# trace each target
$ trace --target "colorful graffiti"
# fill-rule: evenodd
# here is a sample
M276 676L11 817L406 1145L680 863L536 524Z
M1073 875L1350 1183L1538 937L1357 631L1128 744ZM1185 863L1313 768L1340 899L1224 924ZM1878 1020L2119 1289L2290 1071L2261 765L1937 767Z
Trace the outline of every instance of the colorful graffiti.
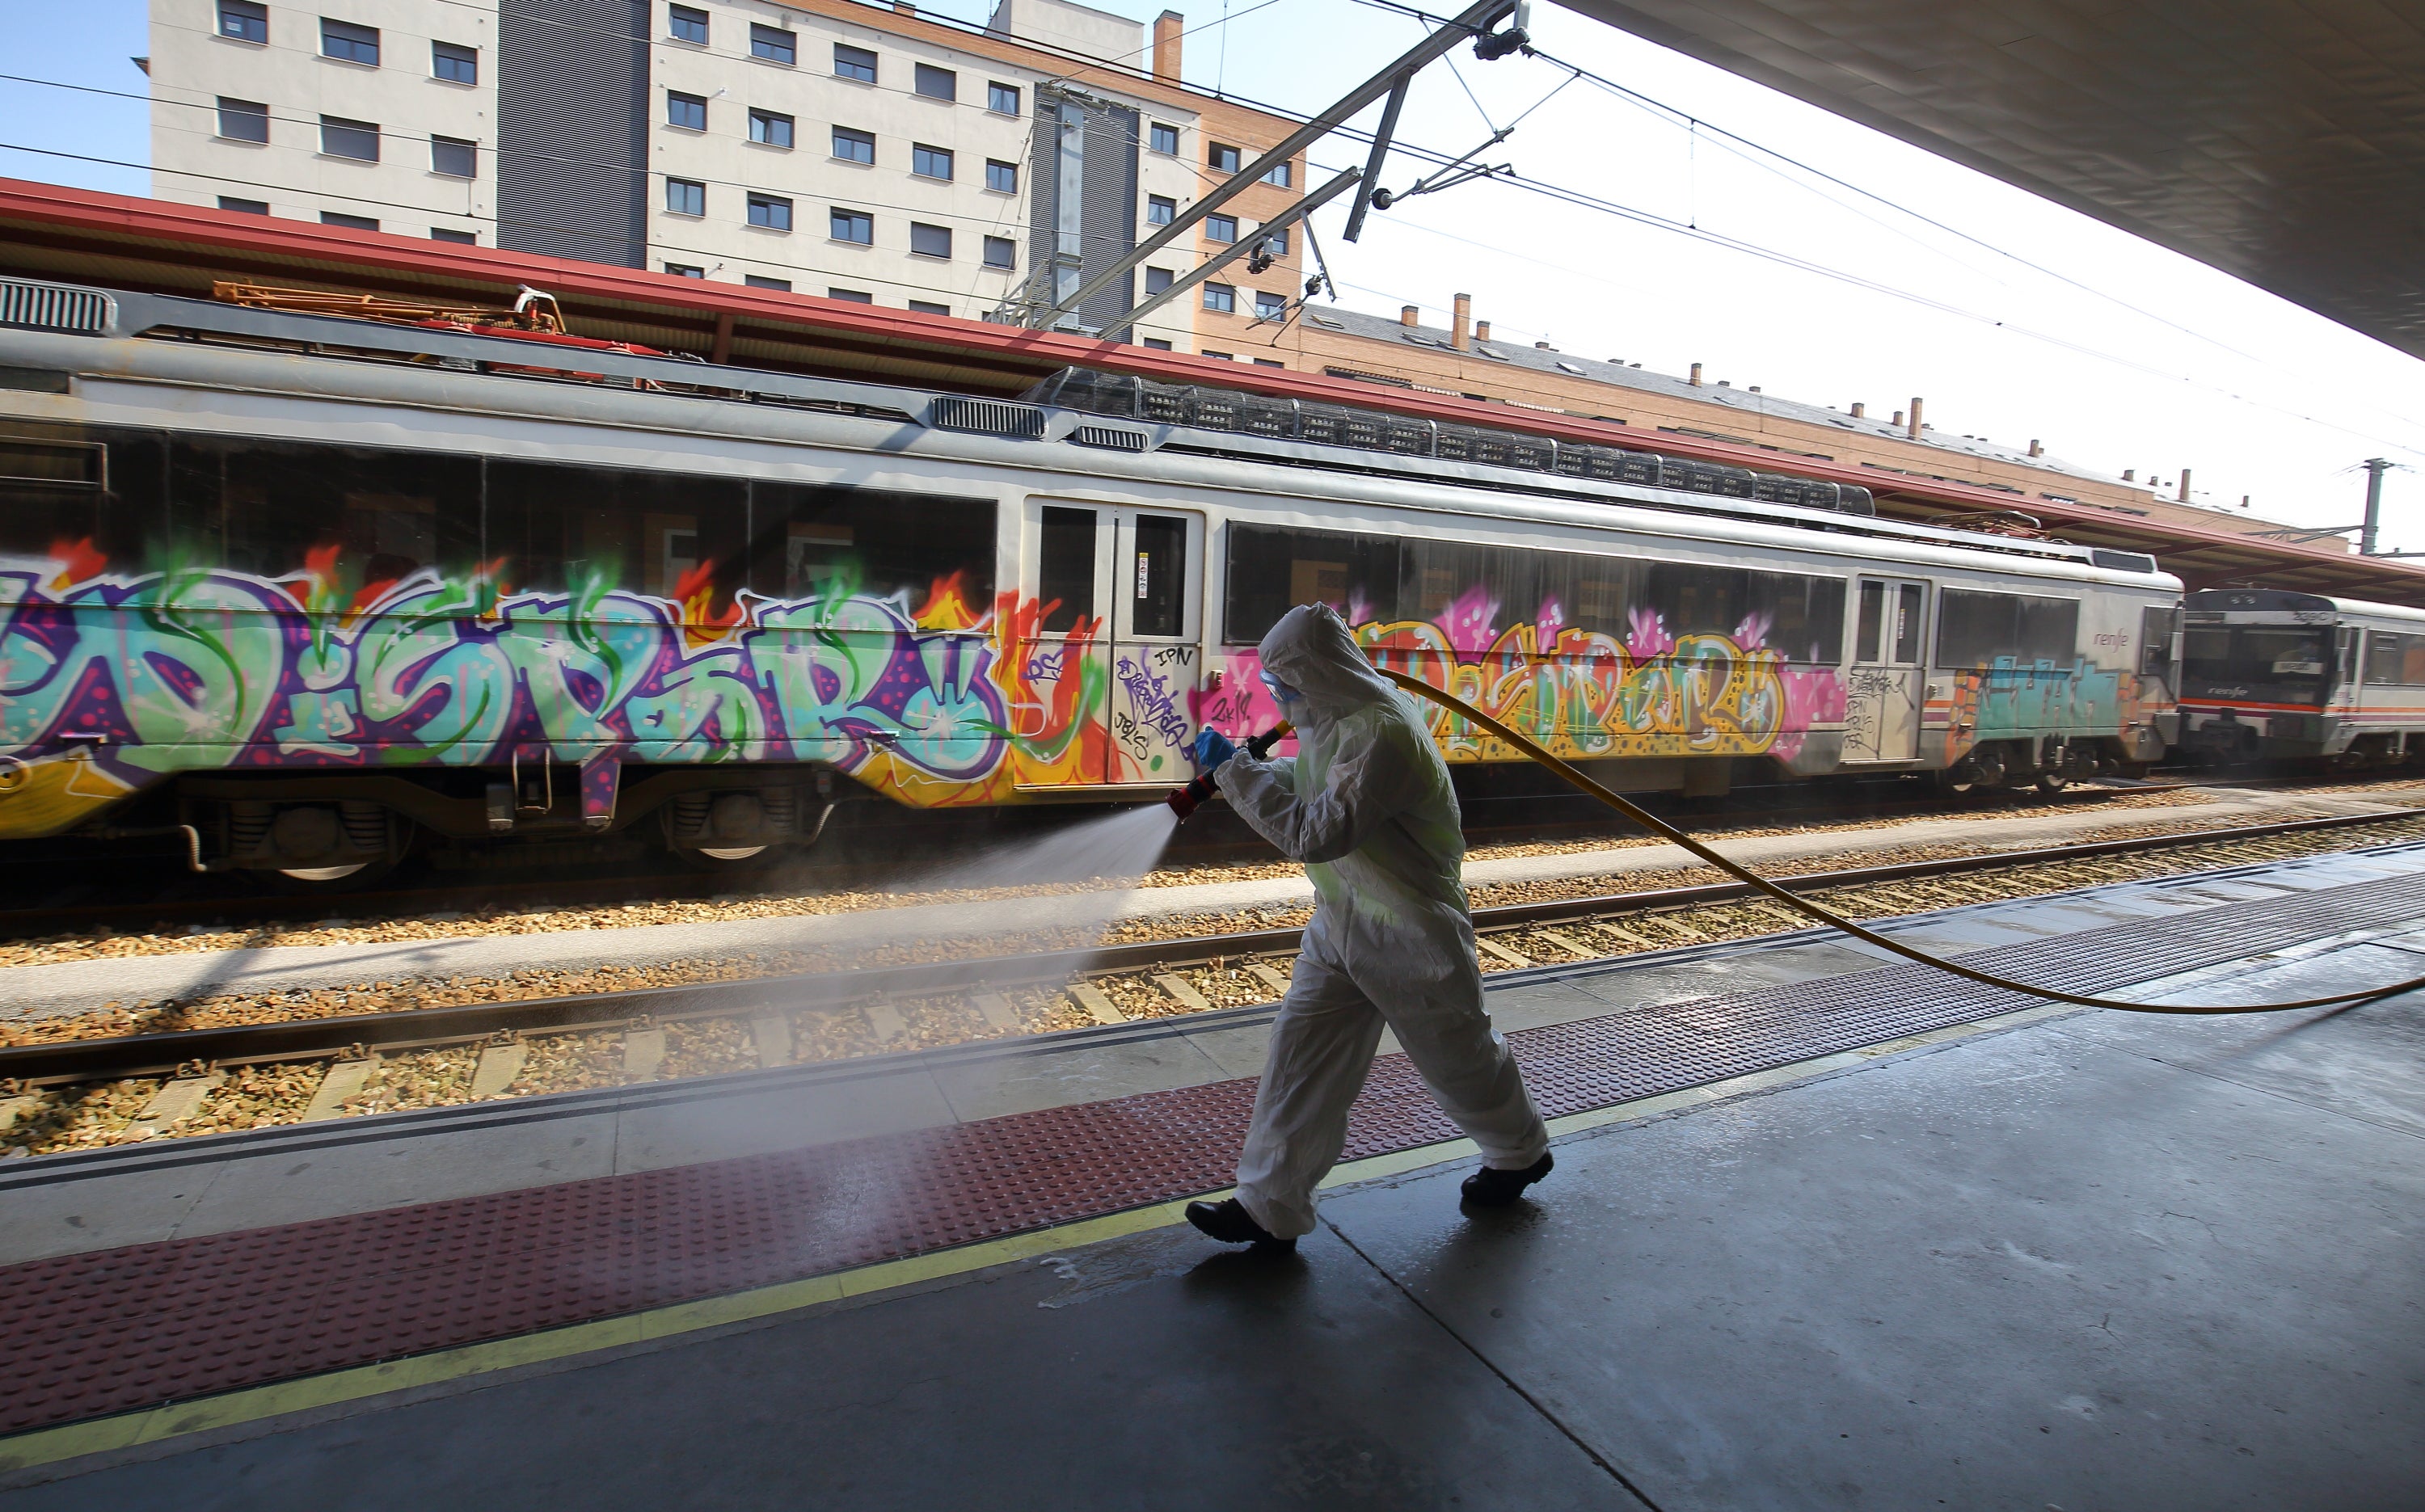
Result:
M1951 766L1983 741L2027 739L2041 735L2108 734L2143 724L2146 713L2146 696L2140 676L2099 666L2082 658L2066 667L2045 661L2026 665L2010 657L1951 676L1942 761Z
M1637 610L1623 639L1569 626L1556 602L1543 603L1533 619L1498 629L1500 605L1478 591L1459 597L1432 619L1358 623L1354 632L1376 663L1453 693L1568 759L1668 756L1796 756L1810 729L1834 725L1844 717L1844 692L1836 668L1791 666L1781 650L1764 645L1769 626L1758 617L1737 627L1733 634L1671 634L1657 613ZM1258 680L1259 659L1249 650L1230 656L1219 692L1199 703L1201 717L1232 735L1271 724L1279 716ZM1462 718L1435 708L1425 711L1435 737L1452 762L1520 760L1520 752Z
M784 760L827 763L916 805L1007 802L1018 788L1100 781L1108 759L1099 621L1039 633L1036 609L1004 594L990 609L970 603L957 578L935 582L920 604L847 591L787 601L742 592L718 611L703 583L685 580L670 600L592 582L569 592L508 592L489 569L454 577L433 570L347 590L333 549L315 553L304 572L274 579L204 567L119 576L84 544L56 548L50 560L0 563L0 836L56 833L166 774L184 770L476 765L548 757L595 772L604 764ZM1001 629L1022 655L999 655Z

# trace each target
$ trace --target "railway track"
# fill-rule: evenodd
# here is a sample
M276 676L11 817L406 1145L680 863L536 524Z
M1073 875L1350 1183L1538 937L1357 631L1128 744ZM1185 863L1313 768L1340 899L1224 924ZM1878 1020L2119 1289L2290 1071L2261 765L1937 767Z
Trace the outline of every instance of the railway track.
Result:
M1009 956L948 960L568 997L534 998L0 1047L0 1156L52 1153L147 1139L754 1069L1269 1003L1282 995L1300 931L1281 929ZM2425 835L2425 810L2265 824L1807 874L1779 880L1853 916L1874 918ZM1730 883L1481 908L1474 915L1486 971L1564 964L1805 930L1804 916Z
M701 902L809 892L878 888L901 883L904 868L898 861L817 861L805 858L763 872L701 873L642 867L600 876L550 870L535 877L485 872L426 872L426 882L375 890L292 895L246 892L241 878L171 876L170 890L199 884L201 892L127 900L127 861L92 877L63 882L56 866L36 866L12 878L0 869L0 942L101 931L126 933L207 924L225 928L410 916L433 910L517 912L537 908L610 907L635 902ZM2015 794L1876 798L1811 804L1807 784L1756 790L1775 796L1736 816L1760 825L1807 820L1856 821L1977 812L1984 802L2047 802ZM2124 786L2082 786L2051 800L2066 806L2192 788L2356 787L2346 773L2324 781L2275 778L2209 781L2171 777ZM1468 847L1548 842L1608 835L1612 824L1596 807L1585 819L1524 820L1469 825ZM1165 856L1165 866L1241 864L1273 860L1269 848L1249 836L1202 840L1184 833ZM41 894L40 904L10 907L10 895ZM2383 782L2406 780L2408 773L2385 773Z

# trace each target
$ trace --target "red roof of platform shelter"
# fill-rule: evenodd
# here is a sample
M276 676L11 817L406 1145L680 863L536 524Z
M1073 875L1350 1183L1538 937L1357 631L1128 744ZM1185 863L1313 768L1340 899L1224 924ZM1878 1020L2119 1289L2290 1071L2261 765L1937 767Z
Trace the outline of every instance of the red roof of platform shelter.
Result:
M1054 371L1076 364L1173 383L1196 383L1776 470L1779 459L1764 450L1602 422L1043 331L613 266L0 178L0 273L203 297L216 279L244 279L484 304L507 304L523 284L554 294L576 333L716 357L745 365L999 395L1017 392ZM2425 606L2425 566L2310 545L2160 523L2090 507L2033 500L2028 508L2068 541L2152 553L2192 587L2240 582ZM1919 477L1886 483L1876 470L1796 457L1795 474L1873 488L1882 515L1920 521L2013 507L2009 494Z

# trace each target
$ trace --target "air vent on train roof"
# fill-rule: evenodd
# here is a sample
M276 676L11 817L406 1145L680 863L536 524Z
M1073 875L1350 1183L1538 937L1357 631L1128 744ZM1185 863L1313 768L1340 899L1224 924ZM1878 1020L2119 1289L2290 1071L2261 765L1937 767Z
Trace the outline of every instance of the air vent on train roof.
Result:
M16 279L0 279L0 326L99 336L109 330L114 313L110 297L99 290Z
M2096 568L2125 572L2152 574L2160 571L2157 560L2149 555L2098 549L2091 550L2091 562Z
M930 408L929 424L939 429L1023 438L1041 438L1044 428L1045 411L1028 406L943 394L935 398Z

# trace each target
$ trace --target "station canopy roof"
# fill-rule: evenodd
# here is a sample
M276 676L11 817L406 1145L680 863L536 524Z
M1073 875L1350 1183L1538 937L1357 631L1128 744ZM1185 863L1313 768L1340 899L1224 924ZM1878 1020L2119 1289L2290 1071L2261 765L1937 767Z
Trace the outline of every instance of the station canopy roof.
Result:
M1172 383L1207 385L1666 454L1772 471L1779 460L1766 450L1662 432L1651 447L1640 432L1618 424L1096 340L618 267L0 179L0 274L207 298L215 279L240 280L505 307L524 285L555 294L574 333L771 369L996 396L1016 394L1063 367L1084 366ZM2320 545L2167 524L2088 506L2032 501L2029 508L2062 540L2152 554L2191 586L2257 585L2425 606L2425 565L2351 554L2338 541ZM1967 485L1797 458L1795 473L1874 488L1882 516L1943 524L2010 510L2010 495Z
M2413 356L2425 357L2425 24L2417 5L2357 0L2215 5L2172 0L1560 0L1568 8L1852 119L2212 265Z

